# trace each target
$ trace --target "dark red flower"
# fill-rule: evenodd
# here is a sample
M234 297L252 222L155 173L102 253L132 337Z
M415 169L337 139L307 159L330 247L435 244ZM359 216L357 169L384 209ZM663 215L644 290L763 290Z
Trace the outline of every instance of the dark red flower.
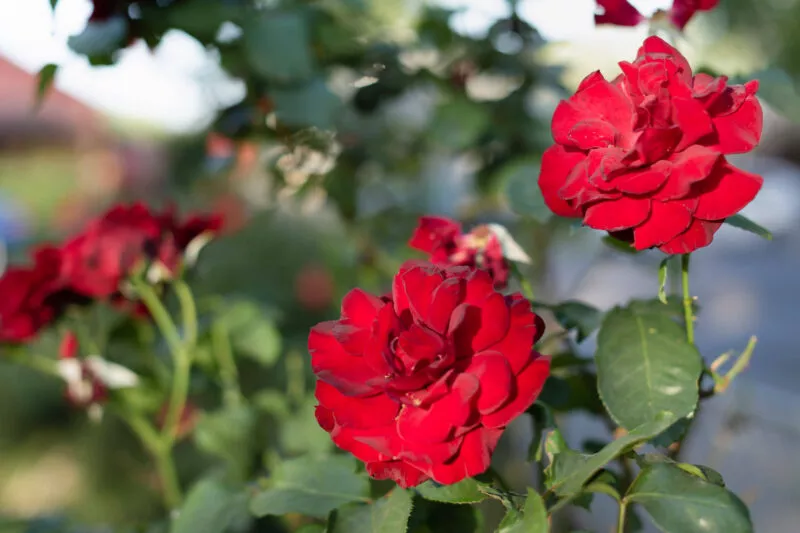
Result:
M100 217L90 222L85 231L66 243L63 248L63 262L62 273L75 291L96 298L108 298L118 294L121 281L131 275L136 268L152 263L166 275L174 275L188 254L191 262L196 255L200 237L204 243L207 236L217 232L221 226L221 218L214 216L195 216L182 223L177 220L173 211L169 210L162 214L154 214L145 205L138 203L130 206L116 206Z
M470 232L464 235L460 224L447 218L432 216L423 216L408 243L410 247L427 253L431 262L440 266L466 266L486 270L491 275L496 288L504 288L507 284L509 276L509 267L499 240L489 227L484 225L475 228Z
M318 378L316 389L318 423L330 434L335 444L365 462L368 473L378 479L392 479L405 488L430 479L448 485L487 470L495 446L507 424L530 406L541 390L549 371L549 360L532 349L545 328L521 293L505 296L495 291L488 272L462 267L441 268L426 262L410 261L403 265L394 280L391 296L377 297L356 289L343 298L341 319L314 326L309 338L312 367Z
M639 250L656 247L667 253L687 253L709 244L724 219L737 213L755 197L763 182L761 177L738 169L730 164L723 155L750 151L759 143L762 130L762 109L755 95L759 82L752 81L742 85L728 85L727 78L692 73L691 67L682 55L658 37L651 37L646 40L635 61L619 63L623 73L610 83L597 71L585 78L574 95L557 106L552 123L552 133L556 143L543 154L539 184L546 203L557 216L582 217L585 225L610 232L630 242Z
M611 24L621 26L636 26L647 19L634 7L626 0L596 0L598 6L602 9L602 13L595 15L595 24ZM664 16L681 31L697 11L705 11L713 9L718 5L719 0L674 0L671 8L665 12L659 11L656 16Z
M61 253L57 248L46 247L35 250L33 265L24 267L10 267L0 279L0 341L11 342L23 342L31 339L45 326L56 319L70 299L67 293L60 273L61 265Z

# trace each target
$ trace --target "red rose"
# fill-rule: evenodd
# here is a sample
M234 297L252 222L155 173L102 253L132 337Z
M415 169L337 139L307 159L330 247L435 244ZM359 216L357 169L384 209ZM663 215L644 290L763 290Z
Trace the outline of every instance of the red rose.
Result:
M355 289L343 298L341 319L322 323L312 328L309 343L313 370L318 378L316 390L318 423L330 434L335 444L365 462L368 473L376 479L393 479L403 487L414 486L430 478L441 484L451 484L486 471L495 446L507 424L530 406L541 390L549 370L549 360L533 351L533 345L543 332L543 323L520 293L506 297L495 291L490 276L484 271L460 267L440 268L430 263L409 261L395 275L391 296L377 297Z
M466 266L486 270L491 275L496 288L505 288L509 275L509 266L504 256L500 241L488 226L478 226L469 233L464 234L460 224L447 218L431 216L423 216L408 243L410 247L427 253L431 262L440 266Z
M724 154L747 152L758 144L762 130L762 110L755 95L759 82L728 86L726 77L714 78L705 74L693 75L688 62L673 48L657 37L649 37L633 63L621 62L622 74L610 83L597 71L585 78L574 95L557 106L552 123L552 133L556 143L543 154L539 184L546 203L557 216L582 217L585 225L610 232L630 242L639 250L656 247L669 254L687 253L709 244L724 219L737 213L755 197L762 184L762 177L735 168L725 159Z
M83 232L64 245L63 273L75 290L90 297L103 298L112 297L118 293L121 281L133 273L135 268L149 261L154 261L169 274L174 274L182 263L185 254L196 255L197 250L191 249L198 238L218 231L221 226L221 218L214 216L195 216L182 223L176 220L171 209L160 215L153 214L145 205L139 203L129 206L115 206L100 218L93 220Z
M35 336L39 330L57 318L70 299L65 289L60 276L61 254L56 248L47 247L37 250L34 254L34 264L29 267L10 267L0 279L0 341L13 342L21 342L29 340Z
M604 12L595 16L595 24L611 24L621 26L635 26L647 19L641 13L626 0L597 0L597 4ZM705 11L713 9L718 5L719 0L674 0L671 9L666 12L660 12L678 29L682 30L697 11Z

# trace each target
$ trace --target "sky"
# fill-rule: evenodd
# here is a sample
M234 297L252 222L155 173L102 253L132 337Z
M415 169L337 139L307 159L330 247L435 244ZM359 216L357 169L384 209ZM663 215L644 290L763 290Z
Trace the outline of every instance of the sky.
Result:
M49 0L0 0L0 53L33 73L49 62L61 65L56 80L57 87L114 116L153 124L167 131L178 133L201 129L211 118L216 108L236 102L243 94L243 87L235 79L221 85L218 81L222 74L212 55L193 39L179 32L170 33L153 54L141 42L123 51L118 64L112 67L91 67L85 59L71 52L66 45L68 37L82 30L91 11L90 0L60 0L54 14L50 9ZM603 37L605 51L620 45L625 50L641 40L643 29L615 29L610 33L595 29L593 22L594 0L521 0L519 10L521 15L535 26L547 40L577 42ZM494 21L507 14L507 2L500 0L437 0L441 5L466 8L452 20L455 28L466 33L481 34ZM669 0L633 0L646 14L669 4Z

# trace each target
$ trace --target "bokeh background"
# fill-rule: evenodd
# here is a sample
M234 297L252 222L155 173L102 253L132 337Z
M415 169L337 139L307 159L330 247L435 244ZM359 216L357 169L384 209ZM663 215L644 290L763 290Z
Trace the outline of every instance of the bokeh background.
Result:
M2 265L17 260L32 243L62 238L113 202L143 200L158 206L172 200L185 209L217 210L227 215L228 232L205 250L195 288L199 293L246 297L268 310L289 362L303 356L307 327L335 312L340 296L354 285L377 290L401 260L414 255L403 246L420 213L438 213L471 222L505 223L535 262L526 272L536 280L537 297L554 302L573 297L605 309L634 297L654 296L659 253L624 255L605 247L599 235L545 217L518 217L515 212L542 213L535 194L538 157L549 142L549 117L558 101L593 69L614 75L617 61L633 57L648 28L593 27L594 0L333 0L321 3L328 18L313 28L314 79L303 86L266 90L259 86L257 56L248 67L237 64L236 45L248 31L231 22L211 28L204 6L180 15L187 31L169 30L152 51L140 40L115 55L115 65L95 66L67 46L68 38L83 31L92 8L89 0L60 0L53 12L48 0L0 0L0 230ZM752 333L760 338L751 367L725 395L705 403L684 457L722 472L728 485L750 505L757 532L796 533L800 522L800 463L795 459L800 440L800 357L796 340L800 276L800 101L793 80L800 78L800 0L722 0L719 9L696 16L677 45L698 68L742 79L762 79L767 121L762 145L752 154L735 158L736 164L766 177L761 195L742 213L773 231L772 243L728 226L693 261L693 288L702 309L696 332L706 359L743 347ZM154 503L139 492L144 458L124 429L110 419L99 426L65 405L61 384L0 360L0 516L64 515L94 524L121 523L153 512ZM576 510L571 523L591 531L608 531L617 510L598 497L593 518ZM565 426L571 444L606 437L605 428L579 413ZM285 35L273 45L300 70L310 44ZM49 63L59 64L54 83L38 110L34 110L38 70ZM269 125L273 105L288 111L282 118L296 127L286 130ZM632 1L646 14L669 6L669 0ZM268 369L277 381L289 379L292 366ZM304 440L306 428L295 428L294 438ZM268 330L260 341L277 342Z

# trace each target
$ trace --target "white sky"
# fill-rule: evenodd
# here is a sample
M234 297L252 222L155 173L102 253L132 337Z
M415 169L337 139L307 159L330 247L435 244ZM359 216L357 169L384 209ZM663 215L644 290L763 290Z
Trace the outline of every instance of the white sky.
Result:
M240 86L233 81L223 86L206 82L211 79L218 80L220 71L214 59L193 39L178 32L169 34L155 53L150 53L141 42L125 51L115 67L91 67L86 60L70 52L66 44L67 37L82 31L91 10L90 0L60 0L55 15L51 12L48 0L0 0L0 52L31 72L48 63L58 63L61 67L55 82L59 88L113 115L141 120L175 132L190 131L202 127L218 106L235 102L242 94ZM585 41L604 34L603 49L609 51L607 35L614 35L612 48L630 49L633 43L642 41L638 30L614 29L611 34L595 29L593 22L594 0L525 0L520 3L520 14L538 28L547 39L563 41ZM456 29L470 33L482 33L494 20L508 13L505 0L438 0L440 4L452 7L462 6L469 9L454 19ZM634 0L646 13L669 4L670 0Z

